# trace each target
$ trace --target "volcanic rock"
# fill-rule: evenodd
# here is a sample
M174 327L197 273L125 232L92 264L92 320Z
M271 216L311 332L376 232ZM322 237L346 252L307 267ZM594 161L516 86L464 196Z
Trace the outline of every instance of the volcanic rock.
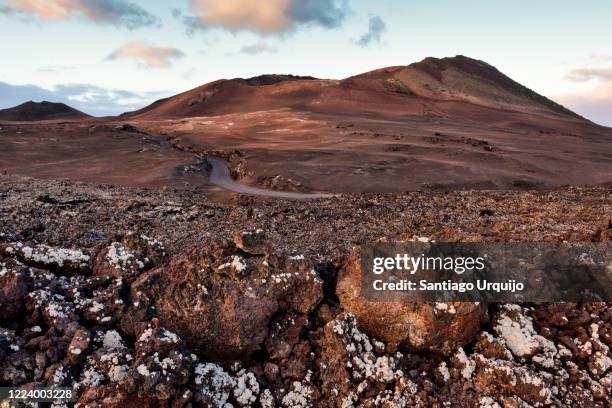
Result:
M484 306L479 304L463 302L441 307L437 304L422 302L391 302L369 301L360 295L361 279L360 253L359 248L355 248L346 261L339 274L336 292L343 308L356 316L360 327L368 334L382 341L400 344L412 350L432 349L433 350L448 351L469 342L479 330L481 322L485 321L486 315Z
M124 278L130 281L143 272L160 263L167 258L167 254L162 243L155 239L141 234L129 233L119 237L98 253L94 260L93 274L97 276L107 276Z
M18 264L13 260L8 260L5 262L0 262L0 319L10 319L18 317L20 313L24 310L25 304L25 298L30 291L32 284L31 279L26 268Z
M540 406L609 407L612 393L612 304L606 303L487 304L491 324L482 324L472 342L444 353L432 353L379 338L344 307L366 306L354 300L341 304L335 296L336 276L351 247L377 238L430 237L447 227L455 230L459 241L471 236L486 241L531 240L535 241L590 240L610 212L609 188L566 188L555 191L442 193L416 192L397 195L343 196L311 201L252 200L244 205L211 203L205 194L172 190L158 191L0 176L0 294L0 383L9 386L71 386L80 406L125 407L274 407L430 407L509 407ZM26 246L42 256L73 251L92 257L83 268L35 261L23 255ZM118 269L109 266L106 257L112 243L120 244L135 257ZM460 306L441 303L434 310L453 325ZM321 300L321 284L307 279L313 266L325 281L326 293ZM251 317L263 323L254 330L257 340L245 337ZM162 253L145 242L141 232L164 243ZM434 318L432 329L421 334L431 341L441 341ZM220 338L207 344L197 342L208 330ZM345 282L348 271L341 271L340 286L357 288ZM225 339L232 354L226 358L221 353ZM493 215L481 216L483 208L495 208ZM236 308L223 305L232 296ZM399 339L401 330L387 329ZM197 213L192 217L183 216L193 208ZM53 200L36 200L47 193ZM40 222L45 228L29 228ZM131 267L146 262L144 269Z
M89 263L90 259L90 255L83 251L63 248L57 248L42 244L34 244L30 245L19 242L5 244L0 244L0 255L14 256L19 260L29 266L36 267L45 268L62 273L86 273L90 268Z
M240 250L230 242L212 247L196 249L185 255L174 258L169 264L141 275L131 287L132 305L128 315L134 316L134 321L143 321L155 315L165 327L179 334L189 346L212 358L233 358L247 356L259 349L261 343L266 339L270 320L278 312L294 311L300 314L309 314L322 298L322 283L310 263L302 256L288 256L281 254L250 255Z
M262 255L269 251L269 245L263 230L259 229L253 231L243 231L239 230L234 232L233 239L236 246L244 252L255 255Z

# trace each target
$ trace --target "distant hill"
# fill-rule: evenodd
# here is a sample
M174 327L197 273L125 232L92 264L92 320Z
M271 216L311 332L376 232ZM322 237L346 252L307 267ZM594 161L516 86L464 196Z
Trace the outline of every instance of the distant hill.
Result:
M45 101L39 102L29 101L11 108L0 110L0 120L11 121L31 121L54 120L73 120L92 117L63 103L57 103Z
M551 100L537 93L513 80L486 62L459 55L459 56L439 59L430 57L416 63L403 67L393 67L374 71L360 75L353 78L376 79L409 91L420 97L437 100L461 101L488 107L530 113L552 113L581 119L580 116Z
M65 119L60 123L23 122L18 126L3 126L0 135L0 161L14 174L136 185L165 185L172 179L180 187L185 182L211 186L207 173L183 164L192 162L194 153L228 160L237 183L252 187L306 192L377 193L429 190L481 189L488 190L540 189L565 185L612 185L612 129L597 125L519 83L486 62L462 56L447 58L427 58L414 64L381 68L339 80L289 75L263 75L251 78L221 79L153 103L144 108L115 117L95 118L96 126L87 126L84 114L61 104L31 102L0 112L0 119L39 121L46 119Z
M157 101L138 111L126 113L121 117L149 120L202 116L283 108L291 108L299 111L326 112L357 112L365 110L369 112L383 112L391 110L417 116L424 114L419 108L424 104L435 103L437 112L443 114L448 110L472 109L477 106L512 112L519 112L577 120L584 120L580 116L558 104L518 83L485 62L463 56L449 58L430 58L405 66L387 67L341 80L326 80L288 75L267 75L246 79L218 80L177 95ZM473 106L461 108L461 104Z

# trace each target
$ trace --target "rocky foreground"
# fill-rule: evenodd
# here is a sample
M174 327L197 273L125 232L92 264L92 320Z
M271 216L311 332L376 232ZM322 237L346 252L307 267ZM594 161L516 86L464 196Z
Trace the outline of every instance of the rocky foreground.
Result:
M612 402L612 304L442 304L368 305L355 302L351 269L357 260L352 247L379 239L402 240L425 238L441 241L609 241L612 237L612 191L604 188L568 188L544 192L468 192L351 196L296 202L255 200L241 195L229 204L214 203L196 191L152 191L0 176L0 386L68 386L76 390L79 406L328 407L402 407L407 406L514 407L547 406L608 407ZM377 310L377 319L370 319L366 310Z

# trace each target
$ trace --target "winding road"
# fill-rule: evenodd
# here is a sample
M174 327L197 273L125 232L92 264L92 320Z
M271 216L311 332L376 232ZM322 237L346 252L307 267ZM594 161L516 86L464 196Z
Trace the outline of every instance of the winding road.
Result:
M240 184L232 178L229 165L226 161L217 158L207 157L208 162L211 164L210 182L215 185L222 188L239 193L251 195L272 197L286 199L300 200L333 197L335 194L315 193L299 193L295 192L271 190Z

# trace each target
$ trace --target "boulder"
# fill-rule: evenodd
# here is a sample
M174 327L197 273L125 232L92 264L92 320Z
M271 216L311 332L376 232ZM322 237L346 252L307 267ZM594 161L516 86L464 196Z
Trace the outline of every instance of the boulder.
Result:
M102 248L97 254L93 262L93 274L97 276L109 276L123 278L130 282L143 272L150 269L154 266L158 265L167 258L167 254L163 244L155 238L149 237L143 234L129 233L122 236L117 236L115 240L110 242L108 246Z
M45 269L58 274L87 274L90 269L90 256L87 252L80 250L54 247L43 244L32 244L20 242L15 242L6 244L0 244L0 256L14 257L28 266Z
M411 350L427 350L446 352L450 351L469 342L478 332L481 324L486 318L486 310L484 305L475 303L457 302L453 304L424 302L370 301L360 295L361 279L360 252L358 248L354 248L340 271L336 291L337 295L343 308L355 315L362 330L372 336L385 342L395 343Z
M239 249L250 254L261 255L269 251L268 243L264 231L258 228L257 230L235 231L233 235L234 242Z
M8 258L0 262L0 319L13 319L18 317L25 309L25 298L29 292L32 286L32 280L28 272L27 268L17 264L14 260Z
M142 329L143 324L156 316L162 325L180 336L188 346L200 351L205 356L216 359L245 357L257 350L267 337L271 319L275 316L292 311L301 315L310 313L322 298L322 284L311 263L302 256L289 256L279 253L255 255L244 252L231 243L226 242L209 247L199 248L172 259L169 264L152 270L140 276L131 287L131 306L122 323L126 332L135 334Z

